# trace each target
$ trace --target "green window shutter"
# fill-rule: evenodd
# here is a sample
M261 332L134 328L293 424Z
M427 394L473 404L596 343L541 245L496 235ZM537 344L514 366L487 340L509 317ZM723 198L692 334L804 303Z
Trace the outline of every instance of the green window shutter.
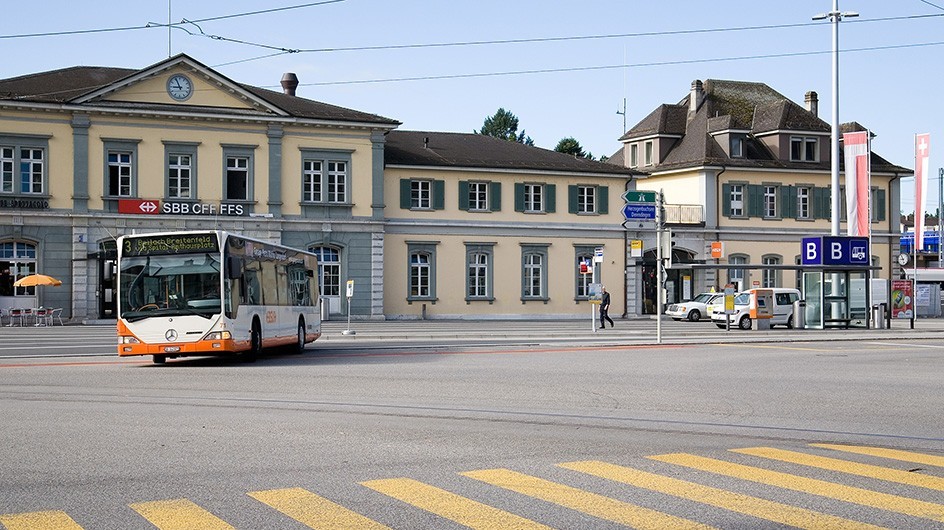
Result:
M411 179L400 179L400 205L401 209L407 209L407 210L411 208Z
M748 201L747 210L748 217L763 217L763 186L759 185L748 185L747 188Z
M578 186L574 185L568 185L568 212L575 215L578 211Z
M781 218L796 218L797 212L797 195L795 186L789 186L783 185L780 187L781 205Z
M438 210L444 209L445 198L445 194L444 190L445 186L445 182L442 180L433 180L433 209Z
M458 200L459 210L469 211L469 185L468 181L459 181L458 186L459 191Z
M814 217L821 219L831 219L831 209L830 205L831 199L831 193L830 188L822 187L814 188Z
M730 217L731 213L731 184L722 184L722 215Z
M886 193L884 189L877 189L875 195L875 202L874 206L876 213L875 217L877 221L886 221L886 204L885 206L886 198L885 200Z
M545 213L554 213L556 210L556 184L547 184L544 186L546 194L546 198Z
M597 209L599 214L608 214L608 186L601 186L597 188Z
M525 188L523 183L515 183L514 187L514 191L515 197L514 196L515 210L517 212L525 212Z
M496 212L501 210L501 182L489 182L490 204L490 211Z

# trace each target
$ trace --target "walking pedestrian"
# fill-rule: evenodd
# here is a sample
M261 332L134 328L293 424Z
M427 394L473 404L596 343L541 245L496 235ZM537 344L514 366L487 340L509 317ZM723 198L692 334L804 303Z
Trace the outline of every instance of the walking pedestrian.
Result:
M612 319L608 316L608 311L610 304L610 295L607 291L605 286L602 286L602 294L600 308L600 328L605 330L605 323L607 320L610 324L611 328L614 327L614 323Z

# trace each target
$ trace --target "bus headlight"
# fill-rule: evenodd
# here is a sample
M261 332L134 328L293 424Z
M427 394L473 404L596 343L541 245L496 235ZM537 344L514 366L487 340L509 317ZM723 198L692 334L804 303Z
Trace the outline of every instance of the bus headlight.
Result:
M228 340L232 339L231 332L227 331L215 331L207 334L202 340Z
M120 344L140 344L140 340L133 336L121 336L120 339Z

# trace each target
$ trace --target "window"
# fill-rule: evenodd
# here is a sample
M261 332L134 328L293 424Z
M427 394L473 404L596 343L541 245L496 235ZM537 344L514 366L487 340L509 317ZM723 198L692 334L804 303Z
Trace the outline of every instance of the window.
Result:
M111 198L117 198L134 197L137 192L137 145L140 140L128 140L123 139L119 140L104 140L105 160L105 196Z
M634 143L630 145L630 167L634 168L638 166L638 144Z
M644 159L644 164L647 166L653 165L653 141L646 141L644 146L645 150Z
M177 143L165 142L166 174L166 183L165 196L169 199L179 199L188 200L197 198L196 186L197 154L198 143Z
M411 253L410 260L410 297L419 298L426 298L430 296L430 276L431 278L430 258L427 253Z
M411 209L432 209L432 181L426 180L411 180Z
M478 211L488 211L489 209L488 199L489 193L489 184L486 182L469 182L469 193L468 197L469 201L469 210Z
M547 269L548 245L540 245L531 244L527 245L522 245L522 301L537 300L547 301Z
M814 162L818 160L818 145L817 138L813 137L790 137L790 161L799 161Z
M543 212L543 192L544 188L542 184L524 184L524 190L525 212Z
M493 301L492 262L494 243L475 243L466 245L466 261L467 265L466 284L466 301L481 300Z
M435 242L407 242L408 269L407 288L407 301L435 301L436 297L435 267L436 263Z
M778 217L777 199L778 191L778 187L776 186L764 185L764 196L763 200L764 208L764 218L773 218Z
M250 158L245 156L228 156L226 159L225 180L226 200L249 200L249 176Z
M46 155L48 140L44 137L12 137L0 136L0 193L39 195L46 195Z
M763 269L762 276L762 288L773 288L779 286L779 271L774 269ZM781 256L764 256L761 262L765 265L779 265L782 261Z
M596 186L577 186L577 213L596 213L596 201L595 203L597 189Z
M812 189L809 187L801 186L796 188L797 200L797 206L796 217L799 219L811 219L811 211Z
M590 263L593 267L593 248L577 248L575 260L575 281L576 287L575 294L575 298L579 300L587 300L590 296L590 292L589 287L592 280L592 273L581 273L580 268L582 263Z
M36 247L32 243L8 241L0 244L0 296L10 297L15 296L36 296L35 287L14 287L14 282L25 276L35 274L37 270L36 259Z
M739 217L744 216L744 185L740 184L730 184L730 216L735 217Z
M337 249L330 247L315 247L310 250L318 256L318 283L320 291L322 295L335 297L340 296L341 290L341 270L340 253Z
M345 204L349 202L348 195L348 189L350 166L350 154L346 152L340 153L303 150L302 159L302 202L313 203L324 203Z
M740 135L732 135L730 139L730 156L733 158L740 158L744 157L744 137Z
M738 290L742 290L747 287L746 282L745 269L729 269L728 274L728 279L729 283L735 284ZM730 255L727 262L732 265L742 265L748 263L748 256L742 255Z

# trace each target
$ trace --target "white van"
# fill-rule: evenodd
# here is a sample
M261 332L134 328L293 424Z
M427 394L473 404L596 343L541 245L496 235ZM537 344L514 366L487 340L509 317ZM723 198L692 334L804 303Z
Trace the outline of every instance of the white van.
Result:
M794 325L793 303L800 299L800 291L792 288L773 288L774 306L774 314L770 322L772 327L778 325L783 325L791 329ZM731 326L746 330L751 329L752 325L749 309L750 292L742 292L735 295L735 312L730 317ZM727 328L726 316L723 303L714 309L711 315L712 321L720 328Z

